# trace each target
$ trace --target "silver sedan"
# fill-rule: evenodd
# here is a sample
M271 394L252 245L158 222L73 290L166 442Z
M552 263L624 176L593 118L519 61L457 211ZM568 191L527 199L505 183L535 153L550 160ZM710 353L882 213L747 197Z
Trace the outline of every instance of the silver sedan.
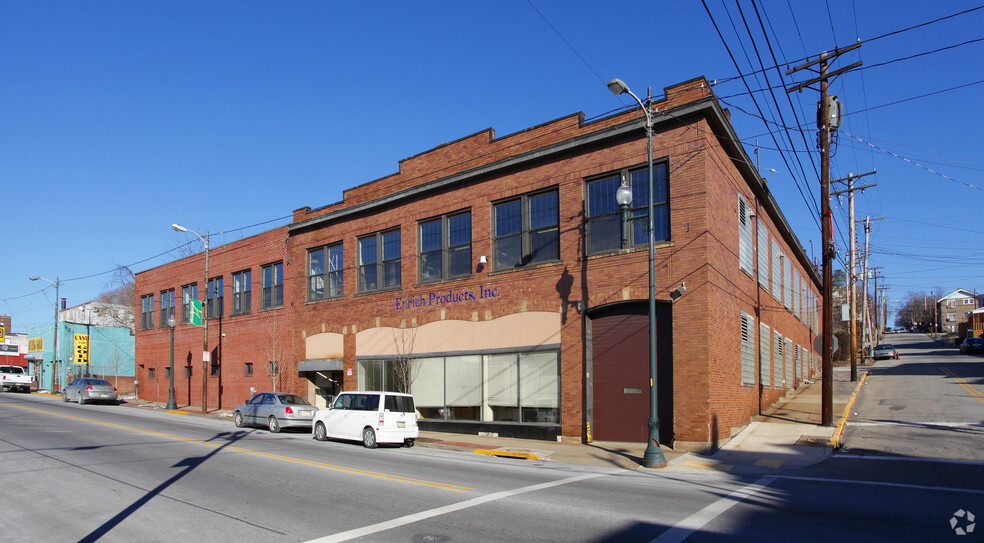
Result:
M75 401L81 405L87 402L97 402L118 403L118 393L117 388L104 379L92 378L77 378L62 390L62 399L64 402Z
M296 427L311 428L313 418L318 409L302 397L295 394L278 392L263 392L257 394L243 405L236 407L233 414L234 423L238 428L250 425L266 426L271 432L277 433L283 428Z

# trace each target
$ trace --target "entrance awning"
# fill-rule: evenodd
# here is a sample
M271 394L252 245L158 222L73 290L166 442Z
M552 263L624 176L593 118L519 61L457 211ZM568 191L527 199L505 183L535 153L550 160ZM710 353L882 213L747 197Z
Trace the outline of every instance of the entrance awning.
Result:
M298 363L298 372L304 372L333 371L342 371L344 368L344 361L340 358L336 358L332 359L307 359Z

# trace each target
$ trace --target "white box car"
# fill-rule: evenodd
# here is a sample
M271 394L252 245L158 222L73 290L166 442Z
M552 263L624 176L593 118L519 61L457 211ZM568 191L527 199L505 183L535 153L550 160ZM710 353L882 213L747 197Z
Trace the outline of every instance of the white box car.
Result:
M375 448L379 443L400 444L411 447L418 436L418 428L413 395L393 392L375 391L353 391L340 393L329 409L321 409L315 414L312 430L314 438L321 441L331 438L361 441L366 448Z

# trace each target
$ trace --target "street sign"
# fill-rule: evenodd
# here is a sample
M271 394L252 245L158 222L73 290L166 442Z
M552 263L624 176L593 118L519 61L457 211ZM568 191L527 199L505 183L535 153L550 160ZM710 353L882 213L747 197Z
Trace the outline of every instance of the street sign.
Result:
M38 337L36 338L29 338L28 349L30 353L39 352L43 352L43 338Z
M202 302L198 300L191 300L189 305L190 307L190 324L197 326L202 326Z
M4 323L0 323L0 342L6 341L5 340L5 325Z

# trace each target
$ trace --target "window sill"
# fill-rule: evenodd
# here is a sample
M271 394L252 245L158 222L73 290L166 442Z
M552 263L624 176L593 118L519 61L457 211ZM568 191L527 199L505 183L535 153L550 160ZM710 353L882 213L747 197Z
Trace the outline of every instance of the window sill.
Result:
M627 248L612 250L611 251L588 254L587 259L591 260L593 259L634 253L642 251L648 251L648 243L643 244ZM675 242L669 241L664 241L660 242L656 242L654 246L654 251L658 251L661 249L671 248L675 247Z
M374 295L391 292L397 292L403 290L402 284L394 287L389 287L366 291L359 292L354 295L355 299L356 298Z
M563 261L558 259L558 260L545 261L543 262L517 267L494 270L490 270L488 274L490 276L533 270L558 265L563 263Z
M425 288L437 285L459 281L474 279L474 274L457 276L450 278L445 278L433 280L429 280L425 282L419 282L413 285L413 288Z

